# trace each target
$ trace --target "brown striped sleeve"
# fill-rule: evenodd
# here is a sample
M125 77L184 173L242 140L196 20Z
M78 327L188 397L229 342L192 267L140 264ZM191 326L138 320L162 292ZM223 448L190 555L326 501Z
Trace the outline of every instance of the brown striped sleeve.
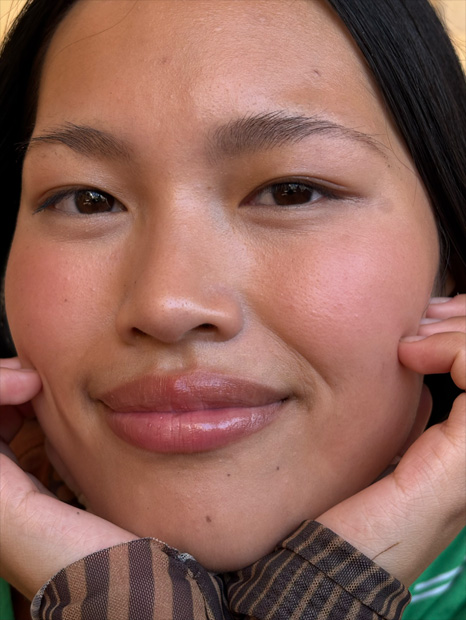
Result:
M398 620L409 601L409 592L402 584L333 532L316 522L305 521L294 534L282 542L274 552L244 570L225 576L230 609L241 617L253 617L261 620Z
M157 540L146 538L115 546L92 554L72 564L58 573L41 589L32 602L31 613L33 620L229 620L231 616L222 604L222 582L204 569L187 554L181 554Z
M222 581L208 572L189 555L180 553L155 539L141 539L120 545L92 554L62 570L45 585L32 601L31 612L33 620L220 620L240 619L278 620L398 620L409 600L409 593L403 585L331 531L316 522L305 522L295 533L280 544L274 552L242 571L223 576L228 590L224 592Z

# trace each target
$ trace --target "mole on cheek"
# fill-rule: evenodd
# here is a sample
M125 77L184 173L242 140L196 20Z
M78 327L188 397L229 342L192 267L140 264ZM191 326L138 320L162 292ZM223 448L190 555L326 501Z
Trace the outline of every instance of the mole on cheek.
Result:
M211 517L207 515L206 517L206 521L207 523L211 523L212 521Z

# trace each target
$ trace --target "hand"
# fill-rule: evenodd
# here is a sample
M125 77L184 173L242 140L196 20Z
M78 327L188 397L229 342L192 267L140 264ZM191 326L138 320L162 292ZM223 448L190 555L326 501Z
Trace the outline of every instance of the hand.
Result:
M419 575L455 537L466 523L466 396L464 392L457 397L447 420L428 429L410 446L393 472L356 495L344 501L316 519L334 531L405 584L410 585ZM426 319L422 321L417 337L402 339L399 346L399 358L402 364L420 374L450 373L455 384L464 391L466 384L466 295L460 295L443 303L432 303L427 310ZM430 395L425 387L419 407L430 410Z
M63 503L49 493L37 479L27 474L19 467L13 454L7 445L20 429L25 417L32 417L34 413L29 401L41 390L41 381L36 371L23 369L18 359L0 360L0 460L0 496L1 500L0 519L0 575L31 600L38 589L63 567L93 552L116 544L133 540L136 536L96 516Z

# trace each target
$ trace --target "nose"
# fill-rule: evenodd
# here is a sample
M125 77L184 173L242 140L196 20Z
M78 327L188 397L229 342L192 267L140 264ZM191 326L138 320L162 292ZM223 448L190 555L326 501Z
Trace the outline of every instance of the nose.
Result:
M126 342L135 343L143 336L165 343L177 343L183 340L194 338L213 341L226 341L237 335L243 327L243 315L240 293L234 285L236 271L233 265L233 257L227 242L210 230L208 224L191 226L186 222L169 225L148 227L133 242L124 262L124 293L117 317L117 331Z

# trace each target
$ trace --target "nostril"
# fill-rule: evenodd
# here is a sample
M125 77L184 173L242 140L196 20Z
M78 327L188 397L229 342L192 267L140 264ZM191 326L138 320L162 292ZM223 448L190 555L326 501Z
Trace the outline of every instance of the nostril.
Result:
M131 329L132 334L138 337L145 336L145 335L144 331L139 329L135 327Z
M217 341L228 340L236 335L242 328L242 314L241 309L234 295L222 295L212 301L211 296L201 292L195 293L201 296L199 300L194 295L168 295L158 289L148 296L147 287L141 285L138 289L133 291L122 306L118 314L117 328L121 336L125 339L139 339L143 336L149 336L165 343L177 343L187 336L189 340L196 337L211 339Z

